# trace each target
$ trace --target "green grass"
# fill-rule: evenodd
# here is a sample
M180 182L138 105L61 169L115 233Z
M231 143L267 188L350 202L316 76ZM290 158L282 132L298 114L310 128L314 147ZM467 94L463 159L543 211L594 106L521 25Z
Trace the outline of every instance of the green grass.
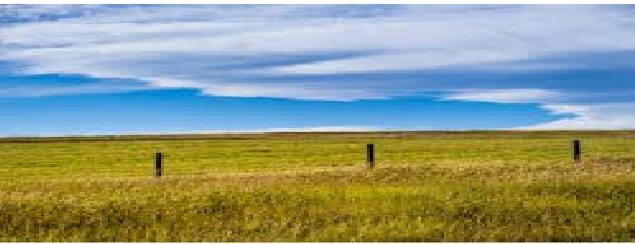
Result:
M0 139L0 241L506 241L635 241L635 173L635 131L585 132L445 132L280 134L207 136L198 135L151 137L52 138L40 139L22 138ZM156 180L153 176L152 156L158 149L166 155L164 177ZM581 165L573 166L569 141L574 138L581 138L584 158ZM365 143L376 143L377 168L370 170L365 167Z

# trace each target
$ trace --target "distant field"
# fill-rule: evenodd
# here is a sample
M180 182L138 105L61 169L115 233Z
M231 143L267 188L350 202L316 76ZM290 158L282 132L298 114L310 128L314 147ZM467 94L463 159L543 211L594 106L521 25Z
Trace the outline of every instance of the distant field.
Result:
M234 135L133 136L123 137L65 138L0 138L0 241L435 241L526 241L635 241L635 172L635 131L539 132L478 132L302 133ZM158 151L165 153L164 176L160 179L153 178L153 154ZM583 152L582 165L574 166L571 157L571 139L581 139ZM372 170L366 168L365 143L375 143L377 167Z

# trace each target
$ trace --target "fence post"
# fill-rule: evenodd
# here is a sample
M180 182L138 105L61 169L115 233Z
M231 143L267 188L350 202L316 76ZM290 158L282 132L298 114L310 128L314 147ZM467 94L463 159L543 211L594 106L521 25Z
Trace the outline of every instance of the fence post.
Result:
M375 165L374 154L374 144L367 144L367 157L368 167L372 169Z
M572 143L573 159L575 164L579 164L581 161L581 149L580 140L576 139L572 141Z
M162 154L161 152L156 152L155 155L155 177L159 178L160 177L162 176L162 163L163 159Z

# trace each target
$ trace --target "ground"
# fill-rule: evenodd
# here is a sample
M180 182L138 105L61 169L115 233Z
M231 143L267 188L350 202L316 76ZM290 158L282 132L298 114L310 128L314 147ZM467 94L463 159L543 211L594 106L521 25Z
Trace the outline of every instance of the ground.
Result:
M635 172L635 131L483 132L468 132L306 133L286 133L230 135L132 136L65 138L0 138L0 241L476 241L635 241ZM571 158L571 139L582 140L583 161L576 166ZM154 177L153 155L157 150L165 154L163 178ZM366 143L374 143L376 148L376 169L366 168Z

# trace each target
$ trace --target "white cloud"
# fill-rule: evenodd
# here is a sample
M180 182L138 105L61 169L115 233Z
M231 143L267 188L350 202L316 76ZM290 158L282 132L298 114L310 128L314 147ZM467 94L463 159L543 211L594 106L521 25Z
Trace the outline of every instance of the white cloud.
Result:
M542 107L558 115L567 114L573 115L575 117L561 119L554 121L530 126L514 128L524 130L546 130L569 129L631 129L635 128L635 103L613 103L609 104L549 104Z
M542 85L545 81L528 82L519 87L495 86L471 82L467 74L463 82L435 88L427 79L405 82L387 76L379 85L364 81L336 80L336 75L391 73L459 68L466 68L473 72L501 69L537 72L554 68L565 70L571 66L561 63L517 63L524 61L581 52L592 53L635 51L635 21L632 10L618 6L563 6L559 5L539 6L316 6L294 5L259 6L86 6L82 5L37 7L8 5L0 7L0 61L18 64L12 72L24 74L76 74L99 78L131 79L146 82L149 88L194 88L211 95L254 97L275 97L347 101L372 98L388 98L409 93L444 91L443 99L505 103L538 103L555 112L564 111L553 108L554 104L583 104L588 111L575 111L576 118L539 125L544 127L601 125L602 120L610 127L632 127L628 113L633 112L623 105L609 108L585 101L602 92L592 85L572 84L574 91ZM65 88L22 93L47 95L54 94L95 92L99 87ZM303 56L299 61L266 63L274 58ZM322 79L302 79L322 75ZM318 58L326 54L335 54L328 58ZM612 112L614 116L602 117Z
M0 44L10 48L0 54L0 59L22 62L33 66L26 72L48 72L85 74L97 77L144 78L145 74L138 74L133 67L116 65L119 61L153 55L154 59L168 58L200 54L253 56L348 51L376 51L383 54L274 67L268 70L285 74L322 74L430 69L447 66L523 60L563 52L635 49L635 33L631 27L635 21L617 12L603 8L579 6L520 7L496 9L442 8L436 13L424 7L413 7L401 14L366 18L283 18L290 12L303 10L297 6L235 10L226 15L239 17L228 20L218 13L212 19L179 21L161 21L160 13L170 16L194 12L194 16L203 16L200 10L189 8L152 8L153 12L136 9L123 11L112 18L113 13L54 21L18 24L3 27L0 31ZM159 73L168 67L153 67L152 71ZM216 13L214 7L206 12ZM204 80L210 77L194 77ZM110 21L97 21L104 18Z
M154 88L149 88L144 85L126 82L102 82L100 83L92 83L76 85L59 86L45 85L17 86L0 86L0 97L36 97L60 95L71 94L98 94L122 92L139 90L156 89Z
M315 41L335 43L332 48L352 45L356 48L378 49L383 50L383 54L369 56L280 67L273 70L283 73L306 74L355 73L385 71L422 70L450 66L476 65L486 63L525 60L553 54L582 51L609 51L635 48L635 44L627 42L635 40L635 33L632 29L633 20L618 13L596 8L551 6L552 7L527 7L481 11L469 11L469 14L462 11L444 12L427 16L417 17L417 11L400 19L394 19L379 23L346 23L346 32L340 32L328 25L323 27ZM321 39L336 34L340 40L333 42Z
M542 103L555 100L564 96L556 91L541 89L493 89L491 90L470 90L451 93L445 96L445 99L450 100L478 101L500 103Z

